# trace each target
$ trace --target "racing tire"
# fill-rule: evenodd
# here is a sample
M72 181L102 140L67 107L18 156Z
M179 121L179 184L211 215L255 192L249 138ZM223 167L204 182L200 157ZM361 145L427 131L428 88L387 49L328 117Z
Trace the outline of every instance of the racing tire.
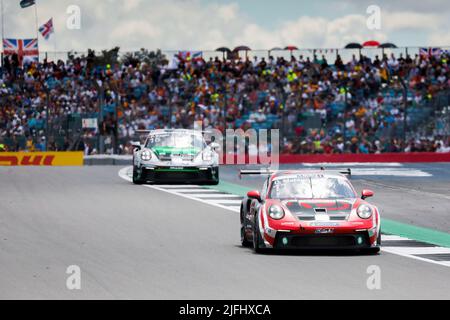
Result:
M255 219L255 222L253 226L253 249L255 253L259 254L264 253L264 250L262 246L263 242L259 229L259 222L258 215Z
M214 176L213 177L213 178L210 183L210 185L218 185L220 180L219 177L219 167L214 167L214 171L216 172Z
M252 242L247 239L245 235L245 220L243 216L243 212L241 208L241 214L240 212L241 220L241 226L240 231L241 243L242 247L243 247L247 248L252 247Z
M380 247L373 247L375 248L370 248L364 249L363 248L362 253L369 255L378 255L381 249Z
M371 248L363 249L363 253L370 255L375 255L379 254L379 253L381 249L381 229L380 231L377 240L377 247Z
M134 166L133 165L133 169L132 180L133 184L137 185L141 185L145 182L143 181L139 178L139 175L136 167Z

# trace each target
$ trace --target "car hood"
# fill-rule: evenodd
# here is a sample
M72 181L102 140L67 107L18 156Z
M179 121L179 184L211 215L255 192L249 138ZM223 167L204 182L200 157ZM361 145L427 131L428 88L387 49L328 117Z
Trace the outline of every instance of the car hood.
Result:
M199 148L192 147L188 148L166 147L155 147L151 148L152 152L162 161L167 160L171 160L172 156L187 156L192 158L190 159L194 159L202 150L203 149Z
M350 214L356 202L356 199L319 199L315 200L287 200L282 202L285 207L288 208L291 213L298 215L314 215L319 212L323 213L334 214Z

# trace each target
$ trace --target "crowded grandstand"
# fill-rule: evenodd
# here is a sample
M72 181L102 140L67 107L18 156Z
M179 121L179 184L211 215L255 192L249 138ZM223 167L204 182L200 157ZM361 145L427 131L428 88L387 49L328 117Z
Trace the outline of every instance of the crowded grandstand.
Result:
M314 54L311 58L292 54L289 59L282 56L247 56L231 55L205 58L201 55L181 53L169 57L159 52L142 51L120 55L117 48L97 55L92 51L85 55L69 54L65 60L49 61L48 57L40 62L32 61L22 63L17 55L5 55L1 69L0 90L0 151L57 151L82 150L88 155L101 153L128 154L132 152L131 142L137 139L137 131L164 128L192 128L195 121L203 121L203 129L280 129L282 152L296 154L325 153L444 152L450 152L449 135L450 62L448 53L442 50L437 54L380 54L370 58L362 54L354 56L345 62L336 51L335 61L328 61L325 56Z

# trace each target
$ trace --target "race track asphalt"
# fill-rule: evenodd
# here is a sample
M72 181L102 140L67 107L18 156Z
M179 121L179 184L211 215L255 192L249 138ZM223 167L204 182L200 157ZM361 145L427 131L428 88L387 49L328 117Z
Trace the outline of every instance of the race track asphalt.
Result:
M363 256L341 253L317 253L257 255L239 245L239 219L236 213L142 186L135 186L119 177L117 173L120 167L98 166L77 168L44 168L40 167L0 168L0 299L280 299L450 299L450 268L383 252L380 256ZM68 290L66 269L73 264L81 267L81 290ZM369 290L366 285L368 277L367 270L369 266L378 266L381 271L381 290ZM408 206L418 199L418 195L403 190L402 196L385 199L387 206ZM444 211L435 215L434 225L444 231L449 230ZM433 195L437 205L448 204L446 198ZM224 170L224 179L235 174ZM449 180L436 180L444 186Z

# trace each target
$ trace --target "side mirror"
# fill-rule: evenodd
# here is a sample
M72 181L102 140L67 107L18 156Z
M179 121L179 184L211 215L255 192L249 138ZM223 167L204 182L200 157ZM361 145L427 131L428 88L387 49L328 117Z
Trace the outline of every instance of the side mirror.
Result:
M132 146L134 151L138 151L141 150L141 144L138 142L131 142L131 146Z
M210 148L214 151L216 152L220 151L220 145L217 143L213 142L210 144Z
M365 189L365 190L362 191L362 197L360 197L364 200L366 199L374 196L374 192L370 190Z
M250 190L247 194L247 196L248 198L257 200L257 201L261 202L261 196L259 191L255 190L251 191Z

